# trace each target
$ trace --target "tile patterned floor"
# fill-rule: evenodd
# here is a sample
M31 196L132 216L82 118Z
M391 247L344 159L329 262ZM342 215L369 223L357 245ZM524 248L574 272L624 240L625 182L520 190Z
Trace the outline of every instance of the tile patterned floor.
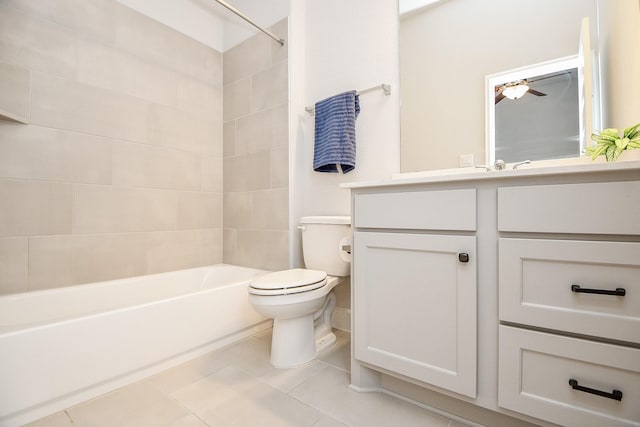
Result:
M336 330L338 338L336 345L321 355L318 360L299 368L286 370L275 369L269 363L271 330L267 330L234 344L153 376L32 423L28 427L219 427L257 427L361 427L413 426L462 427L459 423L382 393L357 393L348 389L349 380L350 334Z

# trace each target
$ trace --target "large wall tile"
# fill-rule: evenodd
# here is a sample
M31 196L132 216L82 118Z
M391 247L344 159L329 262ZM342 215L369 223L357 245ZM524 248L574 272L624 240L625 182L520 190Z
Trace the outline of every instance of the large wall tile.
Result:
M32 181L0 179L0 198L3 206L0 210L0 236L23 236L30 235L63 234L71 232L72 209L72 185L52 182Z
M147 247L146 252L148 272L155 273L209 265L221 263L223 258L222 249L222 229L208 229L204 230L187 230L160 232L152 232L147 234Z
M238 146L245 147L247 152L252 153L272 148L273 136L274 131L273 126L272 110L266 110L245 116L236 120L236 127L235 142Z
M277 188L288 187L289 177L289 151L287 146L283 146L285 147L272 150L271 155L271 188ZM308 166L312 168L312 165Z
M261 151L261 152L250 154L246 156L232 157L228 157L224 158L224 174L223 183L225 192L232 191L248 191L266 189L270 188L270 168L270 161L271 153L268 151Z
M271 43L271 62L274 63L288 59L288 19L286 18L272 25L271 30L272 33L281 38L284 38L286 42L284 46L274 42Z
M71 78L75 76L76 68L76 39L75 34L72 30L53 22L48 21L14 8L0 2L0 61L20 66L29 69L45 71Z
M223 54L208 46L202 44L201 53L203 70L199 78L202 80L221 88L223 85Z
M4 114L13 119L28 124L30 112L30 88L31 74L29 70L25 68L0 62L0 114Z
M251 113L251 79L245 78L224 87L223 104L223 118L224 122L230 121L247 114Z
M111 184L111 140L107 138L37 126L28 126L0 122L0 177L32 179L82 183Z
M237 230L232 228L230 229L225 228L223 231L223 262L227 264L238 264L236 256L237 244L236 246L237 234Z
M282 270L288 268L288 254L289 250L288 231L237 230L236 262L240 265L273 270Z
M137 98L86 85L40 73L34 73L32 83L32 104L31 123L44 126L77 131L97 135L143 142L147 140L147 124L148 104Z
M145 144L122 142L113 144L113 184L117 186L136 187L145 187L166 189L199 190L201 186L201 173L200 156L196 154L162 147L157 147Z
M138 231L174 230L176 226L177 197L175 191L151 189L135 189L116 187L78 184L74 186L74 215L73 232L78 234L85 233L110 233Z
M29 237L29 284L30 290L45 289L121 278L138 275L146 274L146 243L144 233L131 233L127 234L108 234L45 236Z
M178 199L177 220L179 229L194 229L217 228L222 228L222 194L218 193L192 192L178 192Z
M261 151L261 152L239 157L225 157L224 162L224 176L223 183L225 192L230 191L240 191L263 190L271 187L271 169L270 165L271 153L268 151Z
M222 89L195 79L180 75L178 76L177 97L177 104L178 108L189 111L220 120L222 116Z
M251 111L254 112L282 105L288 103L288 64L285 60L272 66L271 68L253 76L252 81L252 100Z
M241 79L266 69L271 65L271 54L270 49L271 39L266 37L261 33L250 38L228 50L224 54L224 59L223 70L224 84L227 85Z
M224 157L234 156L235 155L240 154L240 152L237 152L235 145L235 121L232 121L224 123L223 128L223 153Z
M78 44L78 82L138 97L148 101L170 105L175 105L177 101L176 87L177 75L175 71L167 70L139 59L134 56L104 45L92 42L80 40Z
M114 16L116 3L112 0L50 0L46 1L38 0L2 0L7 4L27 12L76 30L79 35L109 43L113 43L115 25Z
M288 154L289 138L288 78L288 44L283 48L276 43L261 36L256 36L224 53L224 153L224 261L248 266L270 269L288 268L289 190ZM287 40L288 20L284 19L270 28L274 33Z
M176 31L171 30L166 26L123 5L117 5L115 14L116 18L115 43L116 47L161 65L166 68L173 69L197 78L205 79L211 83L215 83L216 75L209 76L205 71L205 59L202 48L202 44ZM206 68L213 68L208 63Z
M282 106L260 111L237 119L235 129L235 143L238 148L239 153L247 152L255 152L280 146L288 146L288 110L287 105Z
M24 292L28 290L28 278L27 274L28 268L28 237L9 237L7 238L0 238L0 294L20 292Z
M257 191L251 192L252 200L251 204L252 208L252 227L256 229L284 230L288 230L289 220L288 210L289 204L288 197L289 193L287 188L281 189Z
M0 0L0 98L16 103L17 108L31 123L26 126L0 120L0 293L50 288L217 263L223 259L222 205L223 177L223 54L113 0ZM10 79L7 71L21 70L20 79Z
M212 156L204 155L201 157L202 173L202 183L201 190L207 192L212 192L223 193L223 158L218 156Z
M149 142L153 144L162 145L192 152L222 155L222 122L214 117L210 118L170 107L157 105L153 105L150 110L149 121Z
M223 218L224 229L233 228L250 228L252 224L251 223L252 201L250 192L225 192L223 200L224 211Z
M283 104L285 105L278 106L272 109L273 131L273 147L288 147L289 143L289 111L288 104Z

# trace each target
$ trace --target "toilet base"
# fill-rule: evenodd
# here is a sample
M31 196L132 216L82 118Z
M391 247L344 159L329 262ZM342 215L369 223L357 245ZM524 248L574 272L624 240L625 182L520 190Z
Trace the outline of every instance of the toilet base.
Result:
M284 369L303 365L315 359L318 354L332 346L336 341L336 337L332 330L330 321L336 300L335 294L332 290L327 296L321 309L314 313L301 317L286 319L274 318L270 362L274 367Z
M314 333L314 321L313 314L293 319L274 319L270 362L274 367L283 369L295 367L309 362L315 358L316 354L316 345Z
M315 348L316 346L316 354L318 354L327 349L331 347L335 343L337 339L335 334L333 332L329 332L329 333L322 337L316 339Z
M331 328L322 328L311 333L314 328L313 314L304 318L290 319L274 319L271 350L270 363L275 367L281 369L293 368L310 362L315 359L318 354L334 345L337 339Z

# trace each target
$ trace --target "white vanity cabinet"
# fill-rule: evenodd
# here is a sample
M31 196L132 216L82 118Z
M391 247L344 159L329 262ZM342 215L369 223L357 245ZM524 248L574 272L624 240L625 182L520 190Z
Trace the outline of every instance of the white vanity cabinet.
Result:
M499 316L502 324L499 331L499 403L502 407L566 426L605 425L640 425L640 251L640 220L640 181L588 183L507 187L498 188L499 272ZM530 328L545 328L541 332Z
M406 178L351 184L353 228L351 388L358 390L383 390L483 425L532 426L640 426L640 162L622 162L615 164L597 164L440 175L409 174Z
M354 358L378 368L470 397L476 396L476 273L476 190L447 190L386 193L356 194L354 204L354 258L353 262L354 322Z

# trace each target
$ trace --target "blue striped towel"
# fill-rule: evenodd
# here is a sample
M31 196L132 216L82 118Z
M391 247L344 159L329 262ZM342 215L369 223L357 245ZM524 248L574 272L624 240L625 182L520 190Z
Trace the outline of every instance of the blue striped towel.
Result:
M344 174L355 168L356 155L355 122L360 111L359 102L359 97L356 91L348 91L315 103L315 138L313 167L316 172L338 173L338 164Z

